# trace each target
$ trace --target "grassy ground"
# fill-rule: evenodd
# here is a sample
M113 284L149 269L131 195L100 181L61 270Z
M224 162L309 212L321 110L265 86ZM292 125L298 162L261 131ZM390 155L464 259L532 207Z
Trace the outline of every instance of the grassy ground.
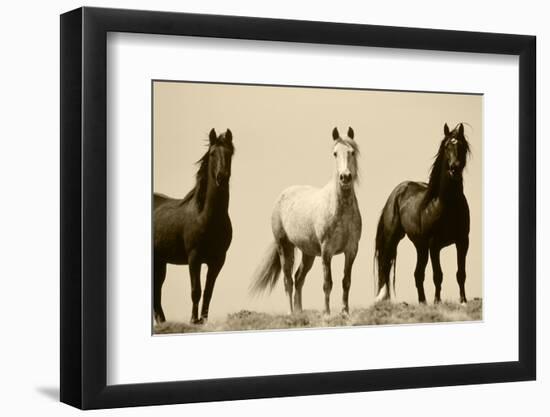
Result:
M424 323L459 321L478 321L482 319L482 299L473 299L464 306L456 303L444 302L438 305L426 305L384 302L375 304L371 307L360 309L353 309L348 317L338 313L325 317L320 311L307 310L302 313L293 315L279 314L269 314L245 310L229 314L225 321L211 321L205 325L193 325L186 323L168 322L155 326L155 334L176 333L236 331L278 329L353 326L399 324Z

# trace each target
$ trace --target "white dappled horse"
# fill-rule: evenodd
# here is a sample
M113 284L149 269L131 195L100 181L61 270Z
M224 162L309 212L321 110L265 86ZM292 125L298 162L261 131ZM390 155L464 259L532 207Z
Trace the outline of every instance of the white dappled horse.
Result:
M289 300L290 312L302 310L302 289L307 273L311 269L316 255L322 258L324 277L325 313L330 315L330 295L333 285L331 269L331 257L343 253L345 257L344 276L342 281L343 289L343 313L349 314L349 306L348 302L352 268L358 249L358 244L361 234L361 219L354 187L357 180L357 160L359 149L354 137L354 131L350 126L346 137L342 138L335 127L332 133L333 139L333 154L336 169L332 178L322 189L309 186L292 186L283 191L276 202L272 215L272 228L274 240L262 262L254 274L252 288L253 292L259 292L267 288L272 289L283 271L285 290ZM295 247L302 252L301 264L292 279ZM295 289L293 300L293 286Z

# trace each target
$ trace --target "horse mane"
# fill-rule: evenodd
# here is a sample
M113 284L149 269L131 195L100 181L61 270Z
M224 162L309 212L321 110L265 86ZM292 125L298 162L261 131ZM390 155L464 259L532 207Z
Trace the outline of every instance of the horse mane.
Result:
M207 144L208 148L204 155L195 163L198 167L195 177L196 179L196 184L181 201L182 205L187 203L195 197L195 200L199 211L203 209L205 204L208 179L208 172L210 153L210 144ZM230 149L233 154L234 151L234 147L232 143L225 140L225 132L217 143Z
M425 203L436 197L439 193L440 182L443 165L443 161L445 157L445 144L448 139L453 138L461 140L463 144L465 151L464 157L466 160L471 153L471 147L465 135L458 137L458 124L451 132L451 133L448 137L444 137L441 142L437 153L434 158L434 161L431 167L428 184L428 190L426 196Z
M196 196L196 201L199 211L203 209L205 203L208 178L209 154L208 149L206 152L196 163L199 167L195 175L196 183L194 187L188 192L186 196L182 199L181 204L187 203L191 200Z
M346 137L344 138L341 137L335 140L340 141L349 146L353 149L357 156L358 156L360 152L358 143L354 140Z

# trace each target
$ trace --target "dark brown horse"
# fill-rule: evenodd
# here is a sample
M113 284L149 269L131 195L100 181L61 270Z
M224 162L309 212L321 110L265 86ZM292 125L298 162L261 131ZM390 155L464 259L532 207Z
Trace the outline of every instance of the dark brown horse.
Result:
M461 303L466 303L465 286L466 275L465 265L469 242L470 217L468 204L463 192L463 179L462 175L470 149L469 145L464 135L464 127L462 123L451 130L445 123L444 136L432 167L428 183L406 181L398 185L390 195L383 209L377 228L375 257L378 264L378 292L377 301L390 298L389 282L391 269L394 268L393 280L395 285L395 266L398 243L406 234L413 243L417 252L417 261L414 273L419 303L425 303L426 299L423 286L425 270L429 255L431 259L435 289L435 304L441 301L441 287L443 275L440 263L440 253L441 249L452 244L456 244L458 269L456 275L459 287Z
M161 303L162 286L165 279L167 264L189 265L191 284L192 311L191 322L199 325L207 320L212 293L216 279L225 261L226 254L232 238L232 227L228 213L229 193L229 181L231 173L231 162L234 149L230 129L218 136L213 128L209 135L209 146L207 151L198 162L199 166L196 176L196 186L182 199L174 199L158 194L154 194L154 316L157 323L165 322L165 317ZM201 297L201 283L200 276L202 263L208 266L200 319L198 315L198 307Z

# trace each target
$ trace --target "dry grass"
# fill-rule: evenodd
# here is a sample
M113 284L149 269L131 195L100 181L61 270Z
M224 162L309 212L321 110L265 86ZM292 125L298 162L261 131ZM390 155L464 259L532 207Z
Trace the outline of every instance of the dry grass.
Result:
M375 304L368 308L352 309L350 315L333 314L328 317L324 316L321 312L313 310L307 310L302 313L293 315L279 314L270 314L245 310L229 314L225 321L212 321L205 325L193 325L186 323L168 322L155 326L155 334L205 332L236 331L301 328L379 325L423 323L462 321L478 321L482 319L482 299L473 299L464 306L456 303L444 302L437 305L426 305L384 302Z

